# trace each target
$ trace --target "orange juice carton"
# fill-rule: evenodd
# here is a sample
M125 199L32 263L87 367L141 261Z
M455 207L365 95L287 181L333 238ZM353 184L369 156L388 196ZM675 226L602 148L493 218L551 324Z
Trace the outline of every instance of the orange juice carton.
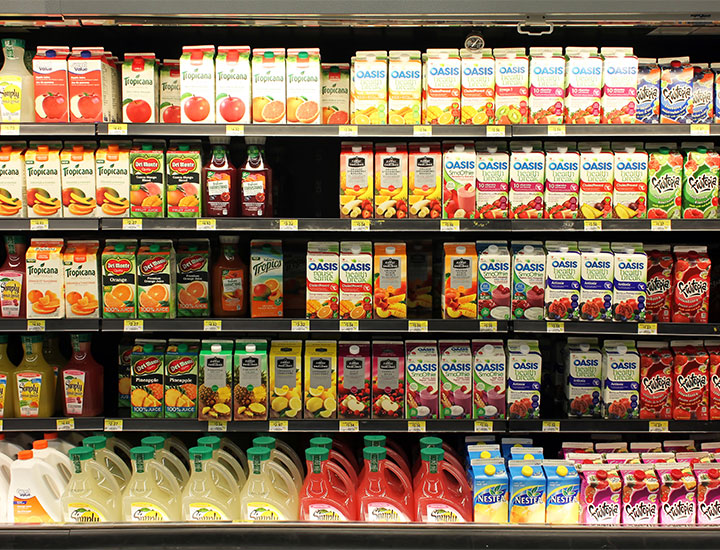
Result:
M544 217L545 165L545 154L542 149L542 142L513 142L511 147L510 168L510 179L509 202L510 208L509 217L519 219L535 219Z
M542 460L508 460L508 467L510 474L509 495L509 524L544 524L547 492L547 481L542 466Z
M423 65L422 124L452 125L460 123L461 69L461 61L458 49L428 49L426 53L422 55Z
M303 366L302 359L303 345L302 341L293 341L273 340L270 349L269 366L269 390L270 418L302 418L303 396L302 384Z
M164 59L159 70L159 104L158 121L164 123L180 123L181 119L180 99L181 95L180 88L180 67L179 60L174 60Z
M546 241L545 319L555 321L573 321L579 319L580 282L581 272L581 254L577 246L577 242Z
M350 103L350 63L321 63L321 94L322 124L340 125L349 123Z
M102 143L95 153L96 173L96 205L100 208L95 211L99 217L128 217L130 204L130 149L127 144L119 143Z
M136 339L131 354L132 369L131 380L131 418L162 418L164 406L165 354L167 344L165 340L143 339Z
M673 253L675 262L673 267L672 316L672 322L684 322L707 323L711 283L710 279L711 265L711 260L707 252L707 246L673 246Z
M493 52L495 59L495 122L499 124L523 124L528 122L529 78L529 61L525 48L495 48Z
M611 248L614 254L615 265L614 270L613 295L613 317L615 321L629 321L644 322L646 317L647 281L647 256L641 243L612 243Z
M602 123L619 124L632 124L636 122L638 77L638 58L634 56L632 48L624 48L602 47L601 52L603 64Z
M638 58L638 69L636 122L646 124L659 123L660 109L660 85L661 71L656 59L648 58Z
M478 312L480 320L510 320L511 293L511 259L506 242L497 242L477 241L476 246L478 257Z
M414 50L405 51L401 50L389 51L388 62L388 123L394 125L402 125L407 124L416 125L421 123L422 64L420 51Z
M338 417L342 419L349 419L370 418L371 404L371 345L369 341L339 341L338 346Z
M443 219L470 218L476 218L476 156L473 142L443 142Z
M178 317L209 317L210 304L210 272L209 241L205 239L185 239L178 242L176 271L177 297L178 295L177 312Z
M387 124L387 111L388 99L387 90L388 74L387 51L359 51L351 58L350 81L350 123L355 124Z
M5 142L0 147L0 217L27 217L26 199L27 195L26 183L25 142Z
M374 318L386 318L391 317L403 319L407 318L407 260L405 243L375 243L374 248Z
M580 155L575 149L575 143L558 142L551 144L546 144L546 160L544 200L545 204L545 218L562 219L573 219L578 217L579 182L580 176Z
M31 142L25 153L25 175L27 198L27 213L30 218L54 218L61 217L62 197L60 151L62 144L58 142L49 142L45 143Z
M200 344L200 340L184 339L169 339L165 354L165 369L164 378L165 393L164 397L165 403L164 418L197 418L197 385Z
M34 90L35 122L69 122L68 69L68 57L71 50L66 46L38 46L37 52L32 61L32 69L34 80Z
M712 70L705 64L693 64L693 71L692 87L693 93L693 109L691 115L691 122L695 124L708 124L713 122L714 118L714 84L715 76Z
M99 318L99 304L98 297L100 280L98 259L99 241L68 241L63 254L66 318Z
M198 375L198 420L231 420L233 416L233 340L204 340L199 354Z
M202 46L183 46L180 62L180 100L181 106L180 113L181 123L215 123L215 111L213 107L215 103L215 47L210 45Z
M573 525L579 522L580 502L580 479L574 465L570 461L552 460L543 460L542 466L547 480L546 517L546 524L560 524Z
M165 162L167 169L166 195L167 211L167 218L196 218L201 216L202 192L202 142L188 140L183 142L171 141L165 156Z
M136 262L137 240L107 240L101 256L102 272L103 318L137 318L137 271Z
M406 218L408 214L407 202L408 198L408 157L407 148L404 143L389 143L385 144L376 144L375 152L375 218Z
M437 419L439 406L439 369L438 348L437 341L408 340L405 342L406 352L406 415L408 419Z
M433 260L427 252L432 246L432 242L428 240L420 240L408 243L408 285L407 306L409 318L430 318L433 304Z
M68 60L68 86L70 117L70 122L114 122L120 119L120 114L115 107L119 104L116 97L120 90L113 85L113 67L103 48L89 47L74 47Z
M405 349L402 341L372 341L372 418L404 418L405 398Z
M307 48L303 49L288 49L286 61L287 81L287 122L291 124L320 124L321 80L320 50L316 48Z
M251 73L250 60L251 50L249 46L219 46L215 62L215 119L217 123L232 123L249 124L251 120Z
M252 115L254 123L286 123L286 52L284 48L266 49L254 48L252 52Z
M27 292L27 317L33 319L60 319L65 317L64 293L63 250L65 242L61 239L32 239L26 254Z
M472 475L473 491L473 517L475 522L489 524L506 524L508 520L508 477L503 458L491 458L489 459L472 459L469 475Z
M565 124L597 124L601 122L602 107L601 101L603 78L603 59L598 53L596 47L566 47L566 56L565 86L566 90L565 109Z
M685 158L683 169L682 204L682 217L686 219L711 218L717 217L718 188L720 161L720 154L703 144L692 145L683 143Z
M264 340L236 340L233 365L233 379L234 385L233 390L235 402L233 416L235 420L268 420L268 342Z
M619 464L618 469L623 481L623 503L621 516L623 525L650 525L657 524L659 519L660 497L660 484L653 464Z
M471 51L467 49L460 49L461 63L461 124L493 124L495 115L495 60L491 52L486 50L476 51Z
M538 124L562 124L564 116L565 79L565 60L561 47L531 47L530 51L529 78L529 107L528 122Z
M688 340L684 341L671 341L670 345L674 355L673 373L674 377L674 397L673 420L708 420L709 383L708 374L710 359L709 355L705 349L701 340Z
M60 153L63 211L64 217L96 217L96 175L95 142L66 142L65 148Z
M677 464L667 463L654 465L660 484L659 511L659 522L664 525L695 524L697 516L697 500L696 496L697 482L690 463L685 461Z
M372 218L374 211L374 161L373 144L369 142L341 142L340 176L340 218Z
M252 290L251 305L251 317L255 318L270 317L283 317L283 262L282 241L276 240L267 241L261 240L252 240L250 255L250 282Z
M440 401L439 414L440 418L473 418L473 357L469 341L465 340L456 341L452 340L442 340L438 342L440 366Z
M304 418L337 418L337 341L330 341L310 340L305 343L304 372Z
M614 182L613 193L614 217L622 219L645 218L647 210L648 153L642 149L642 143L620 143L614 142L612 146L614 150Z
M442 151L440 142L409 143L409 174L408 178L409 186L408 195L409 207L409 218L426 218L435 219L441 217L441 205L440 200L442 184Z
M579 314L580 320L593 321L605 321L612 319L612 298L614 274L614 256L610 249L609 242L582 242L579 247L581 258Z
M477 299L478 281L478 260L475 243L470 242L466 243L444 243L444 280L442 296L442 306L443 318L464 318L476 319L478 311Z
M510 163L509 154L505 146L496 142L476 142L476 207L479 218L492 219L507 218L509 214L509 167Z
M602 390L601 386L602 372L602 355L599 348L595 345L590 343L576 343L568 346L564 359L565 397L565 408L569 417L595 417L600 418L602 414Z
M507 340L508 364L507 399L508 417L512 419L531 419L540 417L540 401L542 358L537 340Z
M340 242L340 264L339 281L340 319L359 319L372 318L373 276L372 242Z
M622 480L617 469L617 465L611 464L580 464L576 466L581 476L580 495L580 524L597 525L620 524L622 504Z
M130 123L153 123L158 122L159 70L159 63L154 53L126 53L122 68L122 100L123 122Z
M134 143L129 153L130 167L130 202L131 206L130 217L139 218L153 218L165 216L165 142L158 140L145 140L140 143Z
M680 58L662 58L658 60L661 70L660 95L660 123L677 123L686 124L691 123L693 110L693 85L694 71L687 57Z
M625 420L624 419L638 418L639 414L640 357L635 346L635 342L628 340L605 340L603 350L603 365L602 369L603 387L602 401L605 418Z
M139 317L151 319L164 318L176 318L176 276L175 253L172 242L168 240L142 240L137 255L138 277L137 281L138 293Z
M306 316L310 319L338 319L339 282L339 242L308 242L307 248L306 279Z
M578 146L580 153L580 187L579 194L580 216L585 219L597 219L608 218L612 216L614 173L614 155L610 148L610 142L580 142Z
M505 419L506 415L507 360L503 340L472 340L473 375L473 418Z
M648 206L647 217L651 219L680 219L682 199L682 181L684 160L682 154L673 147L666 146L671 144L659 144L647 143L648 157Z
M546 257L543 243L538 241L530 241L526 242L511 242L512 266L512 291L511 314L513 319L541 320L544 316L546 269Z

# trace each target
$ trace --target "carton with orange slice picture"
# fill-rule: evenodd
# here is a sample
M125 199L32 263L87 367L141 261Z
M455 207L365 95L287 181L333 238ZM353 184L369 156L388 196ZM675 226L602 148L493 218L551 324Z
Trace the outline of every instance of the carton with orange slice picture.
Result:
M387 124L388 94L388 60L386 51L357 51L355 56L351 58L351 80L350 95L351 123L361 125L374 124Z
M312 419L337 418L337 341L306 341L304 363L305 367L304 386L304 418Z
M495 109L495 61L492 53L488 50L472 51L463 48L460 52L462 73L461 78L461 123L483 125L494 123Z
M68 241L63 256L66 314L66 318L99 318L99 307L98 296L99 290L98 241Z
M99 208L95 210L98 217L129 217L130 197L130 167L129 144L120 142L106 143L101 142L100 147L95 153L96 173L96 203Z
M136 262L137 240L107 240L101 256L102 272L103 318L116 318L131 319L137 317L137 277Z
M31 142L25 153L25 168L28 217L33 218L41 218L62 217L62 197L60 156L61 142L47 142L43 143Z
M209 317L209 261L209 241L205 239L188 239L178 242L177 259L176 265L177 269L176 278L178 300L177 305L177 316L182 317Z
M339 270L339 242L308 242L306 264L306 318L311 319L338 319Z
M256 318L275 317L273 318L283 317L283 263L282 240L252 240L250 258L251 306L251 317Z
M407 184L408 172L408 159L407 148L404 143L376 144L375 159L375 218L406 218L408 214L408 188Z
M5 142L0 148L0 217L27 217L26 198L26 186L24 153L26 142Z
M288 124L320 124L321 82L320 48L307 48L303 49L287 49L286 67L287 119Z
M460 123L461 83L461 61L459 51L455 49L428 49L422 57L423 63L422 121L423 124L451 125Z
M252 52L252 122L257 123L285 124L286 120L286 53L284 48L255 48Z
M138 317L152 319L161 318L176 318L176 302L175 298L176 284L175 252L171 240L160 240L154 241L142 240L137 254Z
M419 125L421 121L422 65L420 50L396 50L389 52L388 75L388 123L392 125Z
M373 197L374 187L374 165L373 146L372 142L341 142L340 165L340 218L360 218L367 219L373 217L374 207Z
M340 267L339 278L340 284L339 288L340 294L340 319L361 319L372 318L372 289L373 281L372 242L342 242L340 246Z
M65 317L63 263L62 255L64 244L63 239L32 239L26 254L27 284L27 318L58 319Z
M64 217L96 217L96 177L95 142L67 142L60 154L63 212Z
M477 285L478 261L475 243L444 243L444 263L445 267L442 303L443 318L477 318Z
M375 243L374 250L374 318L387 318L391 317L403 319L407 318L407 259L405 243Z
M321 95L322 123L332 125L336 124L340 125L349 123L350 101L350 63L321 63Z
M269 366L269 390L270 418L297 418L303 407L302 394L302 355L303 345L302 341L280 340L275 340L271 343Z

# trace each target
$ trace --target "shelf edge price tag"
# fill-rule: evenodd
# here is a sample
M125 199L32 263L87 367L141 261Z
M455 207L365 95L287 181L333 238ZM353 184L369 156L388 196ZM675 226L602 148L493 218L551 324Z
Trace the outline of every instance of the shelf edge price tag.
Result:
M196 221L196 230L202 231L203 230L216 231L216 219L212 218L209 219L205 218L198 218Z
M279 219L279 231L298 231L298 219Z
M42 218L40 219L30 219L30 230L34 231L49 230L49 220Z
M460 224L459 220L441 220L440 225L440 231L460 231Z
M584 226L583 224L584 231L601 231L602 229L602 221L600 220L584 220Z
M108 135L127 135L127 131L128 129L127 124L123 123L112 123L108 125Z
M56 420L56 431L71 431L75 429L74 418L64 418Z
M671 219L652 219L651 222L651 231L672 231L671 223Z
M203 330L207 332L218 332L222 330L222 320L204 320L203 325Z
M339 432L359 432L359 421L355 420L339 420Z
M566 136L566 129L565 125L549 125L547 128L547 136Z
M479 327L479 331L482 332L496 332L497 330L497 322L495 321L480 321Z
M138 218L124 218L122 224L122 230L142 230L142 219Z
M710 135L710 124L690 124L690 135Z
M426 421L418 420L408 420L408 432L415 433L422 433L426 432Z
M338 129L338 136L358 136L358 127L355 125L341 125Z
M357 332L359 329L359 322L356 320L339 320L339 332Z
M489 125L486 129L486 135L489 137L505 137L506 133L505 130L505 126Z
M428 332L428 320L408 320L408 332Z
M351 222L351 231L370 231L370 220L366 219L352 219Z
M119 432L123 431L123 419L113 419L105 418L104 421L104 431L113 432Z
M27 322L27 332L45 332L45 320L29 319Z
M546 332L549 333L564 333L564 322L547 322L546 327Z
M493 422L491 421L476 420L474 423L474 432L489 433L493 431Z
M5 136L18 136L20 133L20 128L19 124L2 124L0 127L0 135Z
M649 432L669 432L669 421L649 421Z
M223 420L208 420L208 432L227 432L227 421Z
M543 421L542 424L542 431L545 432L552 432L556 433L560 432L560 422L558 421Z
M244 136L244 125L237 125L227 124L226 127L226 136Z
M3 420L4 419L0 419L0 432L4 431L3 430L3 425L4 427Z
M413 128L413 136L424 137L428 137L432 136L432 126L428 125L415 125Z
M137 319L125 319L123 325L123 332L142 332L144 328L144 324L143 320Z
M291 332L309 332L310 326L309 320L291 320Z
M288 420L269 420L269 432L288 432Z
M657 335L657 323L638 323L638 335Z

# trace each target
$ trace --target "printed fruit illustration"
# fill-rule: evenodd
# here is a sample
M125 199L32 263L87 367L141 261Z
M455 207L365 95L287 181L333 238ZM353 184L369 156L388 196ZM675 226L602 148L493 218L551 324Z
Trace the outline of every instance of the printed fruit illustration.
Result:
M22 209L22 203L19 197L13 198L11 197L9 192L4 189L0 188L0 216L16 216Z
M265 97L254 97L252 104L252 117L254 122L264 122L265 120L263 117L263 109L271 100Z
M127 117L132 123L145 123L149 121L152 115L152 109L149 103L143 100L137 99L139 100L127 100L124 106Z
M97 298L91 292L86 292L82 295L77 292L69 292L66 298L67 302L71 305L71 310L75 315L84 316L93 314L98 309L99 305Z
M285 106L283 102L277 100L273 100L263 106L261 116L263 121L270 123L278 123L284 118L285 114Z
M220 113L224 120L228 122L236 122L241 120L245 114L246 110L246 107L242 99L228 96L223 99L220 104Z
M48 93L37 97L35 101L35 110L42 118L53 119L55 120L65 118L67 114L67 103L65 97L59 94Z
M338 125L347 124L349 118L349 114L345 111L326 108L323 111L323 124L329 124Z
M44 293L38 290L33 290L28 293L28 299L32 305L32 308L34 312L40 315L51 315L57 311L60 306L60 301L57 295L53 292L49 290Z
M319 114L319 107L317 103L313 101L305 101L297 107L296 113L296 117L298 122L307 124L312 123L318 118Z
M665 219L669 216L665 210L658 208L650 208L647 213L647 217L650 219Z
M181 123L181 115L180 106L172 105L163 110L162 118L164 123Z
M192 122L199 122L205 120L208 116L210 112L210 103L204 98L196 96L191 97L186 99L183 104L183 109L185 114Z
M299 122L297 114L298 107L304 102L304 99L300 97L289 97L287 100L287 118L288 122L293 123Z
M92 120L97 119L101 113L102 109L102 101L100 97L95 94L89 94L85 93L75 96L73 96L70 103L71 113L77 118Z

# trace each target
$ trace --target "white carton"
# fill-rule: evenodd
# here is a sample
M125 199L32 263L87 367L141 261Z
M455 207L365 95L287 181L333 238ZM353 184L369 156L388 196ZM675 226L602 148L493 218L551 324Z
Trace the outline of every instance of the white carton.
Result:
M507 358L502 340L472 340L474 418L485 419L504 419L506 415Z
M511 147L510 170L510 185L509 198L510 210L509 217L517 219L533 219L542 218L544 213L545 165L545 155L543 151L541 142L512 142Z
M465 49L460 49L461 65L461 123L481 125L494 123L495 111L495 60L491 53L485 50L477 51L472 51Z
M4 142L0 148L0 203L0 217L27 217L25 165L24 156L25 142Z
M520 419L539 418L540 410L542 358L537 340L511 340L507 341L508 361L508 374L507 395L508 417L512 419Z
M478 261L478 281L477 285L478 312L480 320L509 320L511 309L511 257L508 249L507 242L488 242L478 241L477 245Z
M96 217L96 175L95 142L80 142L70 143L66 142L66 148L62 150L60 155L61 171L61 180L63 192L63 217Z
M388 73L388 123L392 125L420 124L421 120L422 72L421 54L419 50L396 50L389 52Z
M493 142L476 142L476 169L475 176L477 189L476 194L476 208L481 219L492 219L507 218L509 214L509 170L510 160L509 155L504 145Z
M634 56L632 48L622 48L602 47L601 52L603 59L603 85L602 108L602 123L619 124L632 124L636 122L638 73L638 58Z
M542 242L531 241L527 242L515 242L511 243L512 257L512 299L511 310L513 319L539 320L543 318L544 308L546 257Z
M181 123L215 123L215 66L214 62L215 52L215 47L211 45L203 46L184 46L180 61Z
M642 149L642 143L631 143L613 143L614 157L614 180L613 195L614 217L622 219L646 218L647 208L648 153Z
M158 123L159 71L158 63L154 53L125 53L125 60L122 65L122 118L124 123Z
M580 188L579 193L580 217L587 219L609 218L612 214L613 184L614 180L614 157L608 142L600 142L584 143L580 142L579 146L580 154Z
M320 112L321 96L321 73L320 52L319 48L307 48L303 49L288 49L286 61L287 119L289 124L321 124Z
M372 242L340 242L339 297L340 319L355 319L372 318L373 278Z
M546 146L545 193L544 192L545 212L544 217L556 219L575 219L578 215L579 186L580 172L580 154L575 150L575 144L570 142L561 142Z
M423 75L422 118L423 124L451 125L460 123L461 62L459 51L455 49L428 49L422 57L423 61Z
M630 340L606 340L603 349L603 402L604 418L623 419L638 418L639 406L640 358L635 346L635 342Z
M215 62L215 114L217 123L232 123L247 124L251 122L251 78L250 55L251 51L249 46L219 46Z
M561 47L531 47L530 52L530 70L529 123L542 124L562 124L564 117L565 77L565 60Z
M597 346L587 343L575 343L568 348L564 363L565 371L565 387L566 409L569 417L602 417L602 389L601 385L602 371L602 354Z
M437 343L433 341L425 341L409 340L405 342L406 350L406 418L411 419L415 418L428 419L438 419L439 397L439 372Z
M306 283L306 314L308 318L338 318L339 270L339 242L309 242L307 246Z
M252 73L252 115L254 123L284 124L286 120L287 105L286 100L286 52L284 48L253 48L252 53L251 69Z
M567 61L566 70L566 77L565 122L569 124L598 124L601 120L601 100L603 63L602 58L598 55L596 47L566 47L566 54Z
M495 59L495 100L496 104L495 113L495 122L499 124L524 124L528 122L529 69L529 61L524 48L495 48L493 52Z
M440 340L438 344L439 348L440 372L440 418L461 418L468 419L473 417L473 358L469 340Z
M351 110L351 124L387 124L387 83L388 79L387 56L387 51L358 51L351 61L350 112Z
M443 218L474 218L476 207L476 156L473 142L443 142Z
M181 119L180 110L181 98L180 85L180 76L179 59L173 60L165 59L160 67L159 111L159 122L166 123L180 123Z
M547 253L546 260L545 318L554 321L573 321L578 319L579 310L581 263L581 257L576 242L546 241L546 248Z
M618 321L629 321L644 322L646 315L647 256L641 243L612 243L611 248L614 254L613 301L613 320Z
M581 264L580 291L580 320L595 321L606 321L612 319L612 303L614 272L614 256L610 249L609 243L605 242L580 242Z

